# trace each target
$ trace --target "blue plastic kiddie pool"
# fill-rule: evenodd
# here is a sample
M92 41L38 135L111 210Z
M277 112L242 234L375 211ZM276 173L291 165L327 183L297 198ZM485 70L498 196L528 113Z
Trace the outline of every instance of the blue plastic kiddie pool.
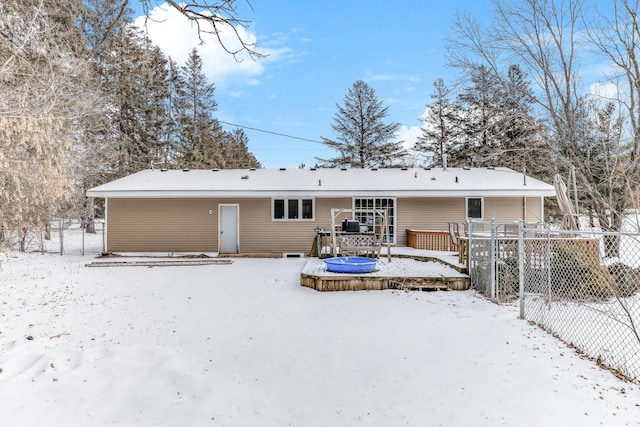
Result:
M357 257L341 257L329 258L324 260L327 270L331 272L348 273L368 273L374 271L377 263L377 259L362 257Z

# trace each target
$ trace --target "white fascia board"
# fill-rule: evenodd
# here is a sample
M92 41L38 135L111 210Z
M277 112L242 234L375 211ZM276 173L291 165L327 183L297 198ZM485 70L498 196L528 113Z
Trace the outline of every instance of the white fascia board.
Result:
M340 191L240 191L168 191L164 190L152 191L88 191L86 196L104 198L260 198L283 197L391 197L421 198L442 197L555 197L555 190L534 189L530 190L465 190L453 191L449 190L435 191L382 191L378 190Z

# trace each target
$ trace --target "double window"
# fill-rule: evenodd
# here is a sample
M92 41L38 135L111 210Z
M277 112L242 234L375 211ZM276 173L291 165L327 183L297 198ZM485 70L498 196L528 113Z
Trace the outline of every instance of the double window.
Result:
M307 198L274 198L272 201L272 216L273 220L314 220L314 203L313 199Z

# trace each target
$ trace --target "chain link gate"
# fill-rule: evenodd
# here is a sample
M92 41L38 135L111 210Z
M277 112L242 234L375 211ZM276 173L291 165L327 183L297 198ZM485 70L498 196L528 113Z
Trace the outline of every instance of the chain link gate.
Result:
M471 286L495 302L507 302L518 298L519 284L518 229L518 223L495 224L495 221L487 222L470 220L468 224L469 254L469 272L471 279Z

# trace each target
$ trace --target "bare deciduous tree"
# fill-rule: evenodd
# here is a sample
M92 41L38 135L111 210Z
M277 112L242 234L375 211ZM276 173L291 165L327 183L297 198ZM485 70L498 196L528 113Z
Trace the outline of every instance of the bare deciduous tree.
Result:
M250 21L242 19L238 16L237 4L237 0L203 0L195 2L179 2L172 0L162 0L183 14L186 18L195 23L201 40L202 40L202 34L210 34L216 37L221 47L228 53L234 56L238 60L239 53L246 52L253 59L263 58L265 55L255 50L255 44L245 40L238 30L239 27L247 27ZM139 0L147 17L153 5L159 2L156 0ZM226 31L231 31L234 35L238 45L232 45L224 40L221 35ZM124 2L125 6L129 0L125 0ZM245 0L250 5L249 1Z
M52 216L60 212L71 191L72 177L68 165L74 123L90 110L93 100L86 85L89 67L77 54L83 49L75 27L75 14L80 6L79 1L69 0L63 3L43 0L15 1L0 3L0 56L0 90L2 94L0 101L0 181L4 190L0 194L0 228L17 232L21 250L25 250L27 232L33 227L44 228Z
M609 178L603 181L594 179L598 174L587 166L594 164L584 157L594 154L594 144L603 144L585 125L597 117L590 105L589 96L583 88L580 74L583 56L589 52L586 48L587 41L583 36L586 23L583 19L586 8L582 0L568 2L557 0L495 0L495 15L494 26L485 32L474 19L462 15L455 24L457 38L450 41L451 62L465 70L480 62L498 71L504 63L518 64L535 82L537 112L541 122L546 124L547 140L558 169L563 172L575 167L581 198L587 206L597 210L600 217L610 216L611 220L601 225L608 230L618 230L628 201L627 195L617 191L618 185L614 185L615 191L605 183L618 183L628 172L619 161L624 159L623 145L618 145L615 149L601 150L599 156L617 156L604 163L617 166L608 170ZM614 143L623 144L619 139Z

